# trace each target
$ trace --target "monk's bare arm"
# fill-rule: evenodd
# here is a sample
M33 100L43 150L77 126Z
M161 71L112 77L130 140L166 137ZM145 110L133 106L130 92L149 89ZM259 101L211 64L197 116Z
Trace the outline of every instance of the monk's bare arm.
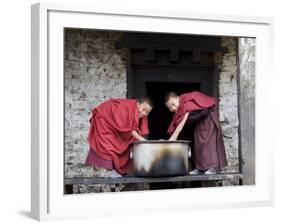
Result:
M134 137L138 140L140 141L144 141L147 140L136 132L138 131L133 130L131 133L133 137Z
M184 124L185 124L189 114L188 111L184 116L183 120L182 120L176 128L175 130L169 139L170 141L177 140L178 136L182 130L184 126Z

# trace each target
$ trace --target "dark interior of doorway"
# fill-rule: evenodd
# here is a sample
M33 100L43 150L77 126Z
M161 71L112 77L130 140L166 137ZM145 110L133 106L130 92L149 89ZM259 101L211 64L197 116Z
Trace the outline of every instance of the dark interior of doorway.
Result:
M161 139L168 139L169 135L167 134L167 130L172 119L173 115L164 104L164 98L167 92L172 91L179 95L192 91L196 90L200 91L200 83L191 83L169 82L146 82L146 92L148 96L152 99L154 103L154 107L148 117L149 124L149 128L150 132L148 138L156 140ZM186 140L186 136L190 136L190 134L187 135L188 130L184 129L185 132L180 135L179 139Z

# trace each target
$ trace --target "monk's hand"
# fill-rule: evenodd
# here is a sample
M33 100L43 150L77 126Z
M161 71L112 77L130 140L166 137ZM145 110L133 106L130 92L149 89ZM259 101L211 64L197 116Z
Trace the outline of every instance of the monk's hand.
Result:
M142 137L138 140L141 141L146 141L147 139Z
M139 135L137 131L133 130L131 133L133 137L139 141L146 141L146 139L140 135Z
M186 112L183 118L184 121L186 121L189 115L189 112Z
M189 112L185 113L185 114L182 120L177 127L172 135L169 139L169 141L173 141L177 140L178 137L184 126L184 124L185 124L189 114Z
M172 135L168 140L169 141L174 141L178 139L174 138L176 137Z

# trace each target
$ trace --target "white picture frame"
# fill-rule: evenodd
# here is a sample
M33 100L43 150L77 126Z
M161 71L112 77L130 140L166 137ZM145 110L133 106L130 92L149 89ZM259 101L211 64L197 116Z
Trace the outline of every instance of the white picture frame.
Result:
M271 66L269 58L273 57L273 19L269 18L193 13L177 11L158 11L97 8L93 7L44 3L32 4L32 174L32 186L31 213L33 218L39 220L61 219L123 215L128 214L178 212L197 209L271 205L273 201L273 148L269 134L262 131L270 128L271 118L268 110L269 100L273 93L270 87ZM174 33L231 36L255 37L257 41L256 56L256 164L256 182L254 186L168 190L160 191L132 192L74 195L64 195L63 190L64 179L63 110L63 31L65 27L92 29ZM126 209L122 209L127 203Z

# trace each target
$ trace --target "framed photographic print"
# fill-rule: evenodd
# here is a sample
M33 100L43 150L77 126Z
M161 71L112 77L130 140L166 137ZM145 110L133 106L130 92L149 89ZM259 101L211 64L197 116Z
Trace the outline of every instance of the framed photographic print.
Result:
M32 217L39 220L133 214L140 213L151 213L211 208L268 205L273 202L272 147L268 130L272 119L267 109L271 95L270 83L271 77L272 38L273 20L268 18L176 12L116 9L100 9L80 6L39 3L32 6L32 209Z

